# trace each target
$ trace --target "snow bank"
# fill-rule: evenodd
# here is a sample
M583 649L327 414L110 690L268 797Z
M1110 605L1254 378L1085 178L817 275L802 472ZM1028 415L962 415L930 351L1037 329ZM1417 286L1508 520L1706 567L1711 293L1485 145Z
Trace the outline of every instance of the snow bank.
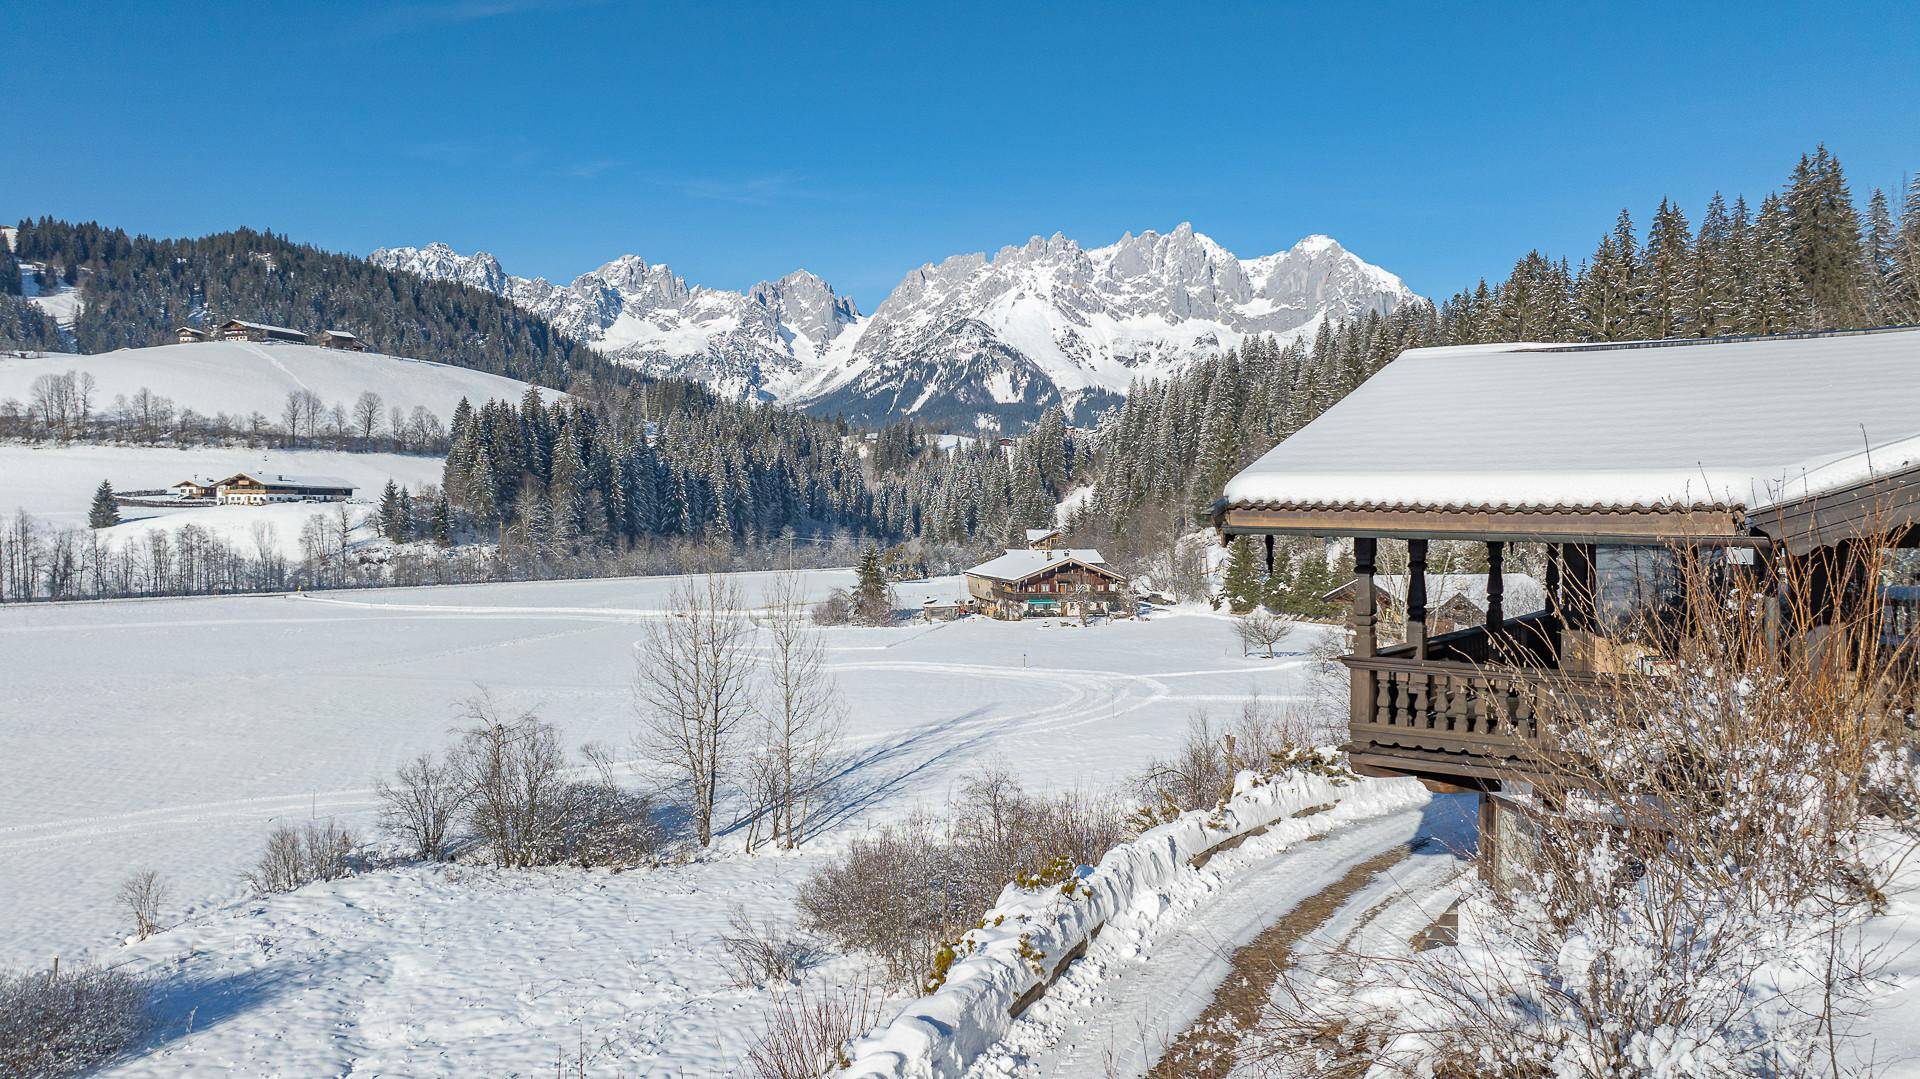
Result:
M1263 830L1292 843L1343 824L1424 803L1431 796L1414 780L1342 779L1296 772L1270 777L1241 772L1234 797L1221 808L1190 812L1108 852L1096 867L1082 867L1066 886L1030 890L1008 885L980 928L968 934L972 949L954 962L938 990L911 1002L893 1020L853 1043L853 1066L842 1074L861 1079L927 1079L960 1075L971 1061L1007 1033L1014 1004L1043 983L1109 920L1154 903L1181 874L1193 872L1192 858L1229 841ZM1331 804L1333 809L1305 816L1300 811Z

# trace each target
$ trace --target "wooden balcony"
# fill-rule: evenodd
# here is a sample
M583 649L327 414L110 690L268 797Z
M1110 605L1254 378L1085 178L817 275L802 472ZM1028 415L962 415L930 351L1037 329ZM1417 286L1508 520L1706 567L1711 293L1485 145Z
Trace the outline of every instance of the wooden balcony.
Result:
M1474 627L1427 640L1425 658L1418 657L1416 644L1388 647L1371 656L1347 656L1343 661L1354 675L1349 751L1356 767L1365 772L1414 776L1457 785L1481 786L1525 772L1527 760L1539 751L1542 738L1541 720L1549 694L1576 700L1597 690L1606 676L1557 670L1559 624L1549 611L1502 623L1497 629Z

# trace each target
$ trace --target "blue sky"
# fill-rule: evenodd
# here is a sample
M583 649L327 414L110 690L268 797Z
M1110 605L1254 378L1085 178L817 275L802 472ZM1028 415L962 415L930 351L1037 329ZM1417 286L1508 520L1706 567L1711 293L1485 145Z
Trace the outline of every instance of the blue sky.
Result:
M1859 195L1920 171L1920 5L1315 5L616 4L557 0L433 0L421 3L7 3L0 10L11 75L0 218L49 213L175 236L250 224L347 252L435 240L494 251L511 272L565 279L626 251L669 264L693 282L737 289L805 265L871 310L908 268L955 253L995 248L1059 230L1089 246L1186 220L1245 257L1322 231L1434 296L1501 272L1533 245L1579 260L1624 205L1642 221L1663 195L1696 212L1715 188L1756 197L1779 183L1799 153L1824 140L1842 159Z

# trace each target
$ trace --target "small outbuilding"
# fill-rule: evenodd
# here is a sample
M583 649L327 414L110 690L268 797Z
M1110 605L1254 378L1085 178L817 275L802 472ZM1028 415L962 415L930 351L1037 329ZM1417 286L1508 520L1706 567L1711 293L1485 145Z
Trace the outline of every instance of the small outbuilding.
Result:
M212 332L202 328L189 325L182 325L176 328L175 334L177 343L185 344L211 341L215 338Z
M1037 550L1053 550L1063 548L1067 542L1062 529L1055 527L1051 528L1025 529L1025 539L1027 548Z
M210 500L216 497L218 481L210 479L190 478L171 485L167 488L168 492L181 499Z
M368 351L368 346L352 332L335 329L327 329L318 336L315 342L323 347L359 352Z

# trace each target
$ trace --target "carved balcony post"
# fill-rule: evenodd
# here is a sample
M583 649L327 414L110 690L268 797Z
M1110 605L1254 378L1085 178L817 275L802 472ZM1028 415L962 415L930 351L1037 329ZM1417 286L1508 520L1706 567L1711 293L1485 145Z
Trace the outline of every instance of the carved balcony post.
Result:
M1369 536L1354 539L1355 569L1355 585L1352 612L1354 634L1353 655L1358 658L1371 658L1376 655L1374 574L1376 566L1377 541ZM1376 684L1373 670L1357 669L1351 672L1351 726L1356 730L1374 721L1376 706Z
M1428 598L1426 577L1429 541L1424 539L1408 540L1409 569L1405 618L1405 640L1412 648L1414 657L1421 660L1428 659Z

